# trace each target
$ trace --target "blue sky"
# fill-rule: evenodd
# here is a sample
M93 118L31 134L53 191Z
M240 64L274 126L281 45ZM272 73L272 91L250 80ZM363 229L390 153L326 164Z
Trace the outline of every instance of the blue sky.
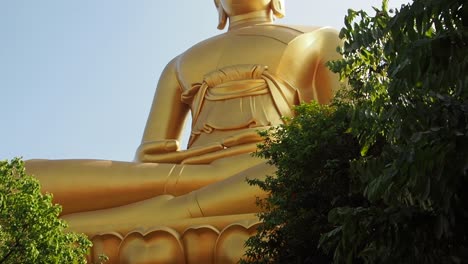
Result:
M92 158L130 161L139 145L159 75L167 62L197 42L220 33L216 28L217 16L212 0L16 0L2 0L0 4L0 160L21 156L26 159L35 158ZM369 10L372 5L379 6L379 0L360 0L350 1L334 0L322 1L300 0L286 0L287 16L276 23L332 26L339 29L348 8ZM390 6L397 7L407 0L390 0Z

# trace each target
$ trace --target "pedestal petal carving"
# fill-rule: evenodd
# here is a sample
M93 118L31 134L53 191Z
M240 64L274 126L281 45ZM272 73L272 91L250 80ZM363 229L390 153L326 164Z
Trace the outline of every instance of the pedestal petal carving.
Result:
M124 264L165 264L174 263L181 264L185 263L184 252L179 236L173 229L166 227L160 227L144 233L137 231L128 234L124 239L120 246L119 263Z
M187 264L196 264L200 263L209 264L214 263L214 251L217 239L219 235L219 231L213 227L208 225L206 226L202 226L189 228L183 233L182 238L182 242L186 256Z
M91 263L99 263L99 255L105 255L110 259L105 264L119 264L119 257L118 259L119 252L119 247L124 237L117 233L113 232L112 233L108 233L96 235L92 238L93 247L90 254L89 261Z
M221 233L216 243L214 259L216 263L237 263L243 256L245 252L245 248L244 245L247 239L255 234L258 223L256 223L249 226L245 226L241 224L233 224L226 227Z

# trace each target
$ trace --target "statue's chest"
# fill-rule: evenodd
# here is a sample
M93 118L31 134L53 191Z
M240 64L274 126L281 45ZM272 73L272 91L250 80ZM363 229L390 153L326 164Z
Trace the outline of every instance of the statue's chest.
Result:
M223 39L205 46L203 49L193 50L183 55L178 70L178 78L183 90L188 89L197 83L203 82L205 75L211 72L227 67L239 65L266 65L271 73L275 73L287 46L288 45L271 37L244 35L231 35Z
M221 68L232 65L247 64L259 64L268 66L271 72L275 70L281 59L284 50L286 46L284 43L270 37L261 36L239 35L231 36L224 46L223 51L218 60L218 68Z

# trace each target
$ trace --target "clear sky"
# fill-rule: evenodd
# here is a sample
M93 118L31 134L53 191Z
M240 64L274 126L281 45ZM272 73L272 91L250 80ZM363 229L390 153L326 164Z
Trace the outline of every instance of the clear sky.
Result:
M220 33L216 28L217 14L212 0L2 0L0 4L0 160L21 156L25 158L92 158L131 161L141 139L159 75L167 62L197 42ZM332 26L340 30L347 8L370 10L370 6L380 6L380 0L355 0L351 1L335 0L320 1L306 0L286 0L287 16L276 23ZM398 7L409 0L390 0L390 7Z

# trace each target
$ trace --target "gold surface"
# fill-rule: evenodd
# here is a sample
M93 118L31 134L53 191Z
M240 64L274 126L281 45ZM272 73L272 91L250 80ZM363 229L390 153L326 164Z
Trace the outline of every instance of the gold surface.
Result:
M281 117L294 115L290 107L304 101L314 100L327 104L339 86L338 78L325 67L325 61L338 58L336 48L340 43L337 32L329 28L276 25L272 23L274 16L284 16L284 3L280 0L218 0L214 2L219 12L219 29L230 23L227 32L199 43L175 58L167 65L160 78L141 144L136 153L135 162L125 162L94 160L31 160L26 162L27 171L39 178L44 192L54 193L54 201L63 205L62 217L68 221L72 230L88 234L96 242L91 259L96 257L101 251L109 255L112 263L230 263L242 256L244 240L254 232L254 227L258 220L255 215L259 209L255 206L256 197L266 196L261 190L246 183L245 178L262 178L276 170L263 160L250 156L261 140L256 131L281 124ZM185 120L190 111L193 120L190 142L187 150L179 150L179 141Z

